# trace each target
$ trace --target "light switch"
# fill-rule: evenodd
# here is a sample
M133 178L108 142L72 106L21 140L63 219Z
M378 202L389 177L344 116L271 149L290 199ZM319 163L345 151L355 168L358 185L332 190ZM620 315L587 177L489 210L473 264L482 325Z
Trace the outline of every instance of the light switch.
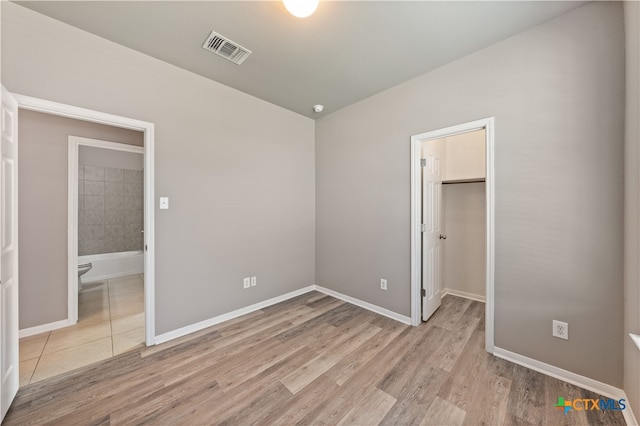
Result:
M169 207L169 198L167 197L160 197L159 208L162 209L168 209Z

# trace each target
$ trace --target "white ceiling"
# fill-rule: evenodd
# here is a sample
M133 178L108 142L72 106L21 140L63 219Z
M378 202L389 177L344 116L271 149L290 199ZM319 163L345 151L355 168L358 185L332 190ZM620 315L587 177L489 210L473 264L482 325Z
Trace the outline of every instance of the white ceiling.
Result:
M17 3L64 22L304 115L315 118L329 113L467 55L583 5L582 1L441 1L321 1L316 14L303 20L289 15L279 1L237 1L29 1ZM212 29L254 52L240 67L201 48ZM316 104L326 105L323 113L315 114L311 108Z

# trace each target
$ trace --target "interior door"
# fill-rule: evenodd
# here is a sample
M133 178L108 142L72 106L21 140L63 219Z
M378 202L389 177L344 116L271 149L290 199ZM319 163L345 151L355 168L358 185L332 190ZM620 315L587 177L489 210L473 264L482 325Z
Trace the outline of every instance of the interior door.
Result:
M17 143L18 106L14 98L3 86L1 90L1 112L0 177L0 249L1 253L0 270L0 399L1 419L4 418L17 392L19 385L19 376L18 365L19 361L18 308L18 283L17 196L17 158L18 154Z
M423 321L427 321L441 304L441 251L442 241L445 237L442 233L442 169L443 165L441 161L444 151L444 140L435 140L422 143L422 169L423 173L422 182L422 228L422 317Z

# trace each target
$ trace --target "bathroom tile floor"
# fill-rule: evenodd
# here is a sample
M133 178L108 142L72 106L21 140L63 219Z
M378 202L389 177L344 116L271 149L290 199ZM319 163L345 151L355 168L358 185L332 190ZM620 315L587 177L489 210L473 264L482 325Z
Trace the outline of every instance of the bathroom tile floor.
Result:
M119 278L83 284L83 289L79 295L79 322L72 326L20 339L20 387L32 383L144 346L144 312L143 275L133 275Z

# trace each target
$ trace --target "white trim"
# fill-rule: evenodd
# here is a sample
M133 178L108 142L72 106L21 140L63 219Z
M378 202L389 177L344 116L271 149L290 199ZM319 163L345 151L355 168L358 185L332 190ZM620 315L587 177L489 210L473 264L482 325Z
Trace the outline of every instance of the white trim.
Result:
M627 426L637 426L639 425L634 413L630 404L627 404L626 409L622 411L625 421ZM625 392L625 399L628 403L630 401L629 400Z
M421 220L421 189L420 144L426 141L471 131L485 129L486 175L485 185L486 191L486 271L485 348L487 352L492 353L494 346L494 291L495 269L495 211L494 140L494 117L482 119L416 135L411 137L411 277L411 324L417 326L421 321L420 309L421 299L420 295L421 281L421 234L420 230Z
M591 391L605 397L618 400L623 398L627 402L626 407L622 412L627 425L634 426L638 425L627 396L623 390L607 384L539 361L498 347L494 347L494 356L522 366L538 372L577 386Z
M144 239L146 248L145 257L144 292L145 304L145 330L146 346L155 345L155 237L154 178L155 174L154 165L154 127L153 123L64 104L18 94L13 94L20 108L65 117L144 132L144 154L145 158L144 181L144 200L145 212L144 223L145 235Z
M636 334L629 333L629 335L632 340L638 348L639 350L640 348L640 335L636 335Z
M67 243L68 251L68 318L71 324L77 323L78 317L78 297L79 285L77 272L78 256L78 184L79 147L83 146L127 152L144 155L144 147L74 136L70 135L68 138L68 239ZM123 275L135 274L137 272L134 271ZM102 279L101 277L94 277L95 280Z
M478 295L471 293L466 292L448 288L444 288L446 289L443 289L442 296L449 294L453 296L460 297L480 302L485 303L486 303L486 297L484 296Z
M156 336L156 344L160 344L201 330L218 324L253 312L315 290L344 301L398 321L408 325L411 325L411 319L406 316L398 314L394 312L326 288L318 285L312 285L242 308L205 320Z
M69 324L76 324L78 319L78 290L79 288L77 267L78 261L78 187L78 146L68 141L68 162L67 166L68 172L68 186L67 195L68 193L67 220L68 224L67 233L67 245L68 273L67 300L68 312L67 316ZM72 167L75 163L76 167Z
M156 344L160 344L201 330L218 324L253 312L312 291L316 289L314 285L312 285L260 302L202 321L156 336Z
M50 323L23 329L19 331L19 338L29 337L34 335L55 330L73 325L68 319L64 319L66 320L62 320Z
M411 325L411 318L378 306L335 291L315 284L314 289L318 291L349 303L363 308L378 314L395 320L408 325Z
M623 390L607 384L554 366L498 347L494 347L494 356L514 363L549 376L594 392L606 397L614 399L627 398Z
M149 126L153 127L152 123L92 110L23 95L12 93L20 108L44 113L59 116L113 126L133 130L145 131Z

